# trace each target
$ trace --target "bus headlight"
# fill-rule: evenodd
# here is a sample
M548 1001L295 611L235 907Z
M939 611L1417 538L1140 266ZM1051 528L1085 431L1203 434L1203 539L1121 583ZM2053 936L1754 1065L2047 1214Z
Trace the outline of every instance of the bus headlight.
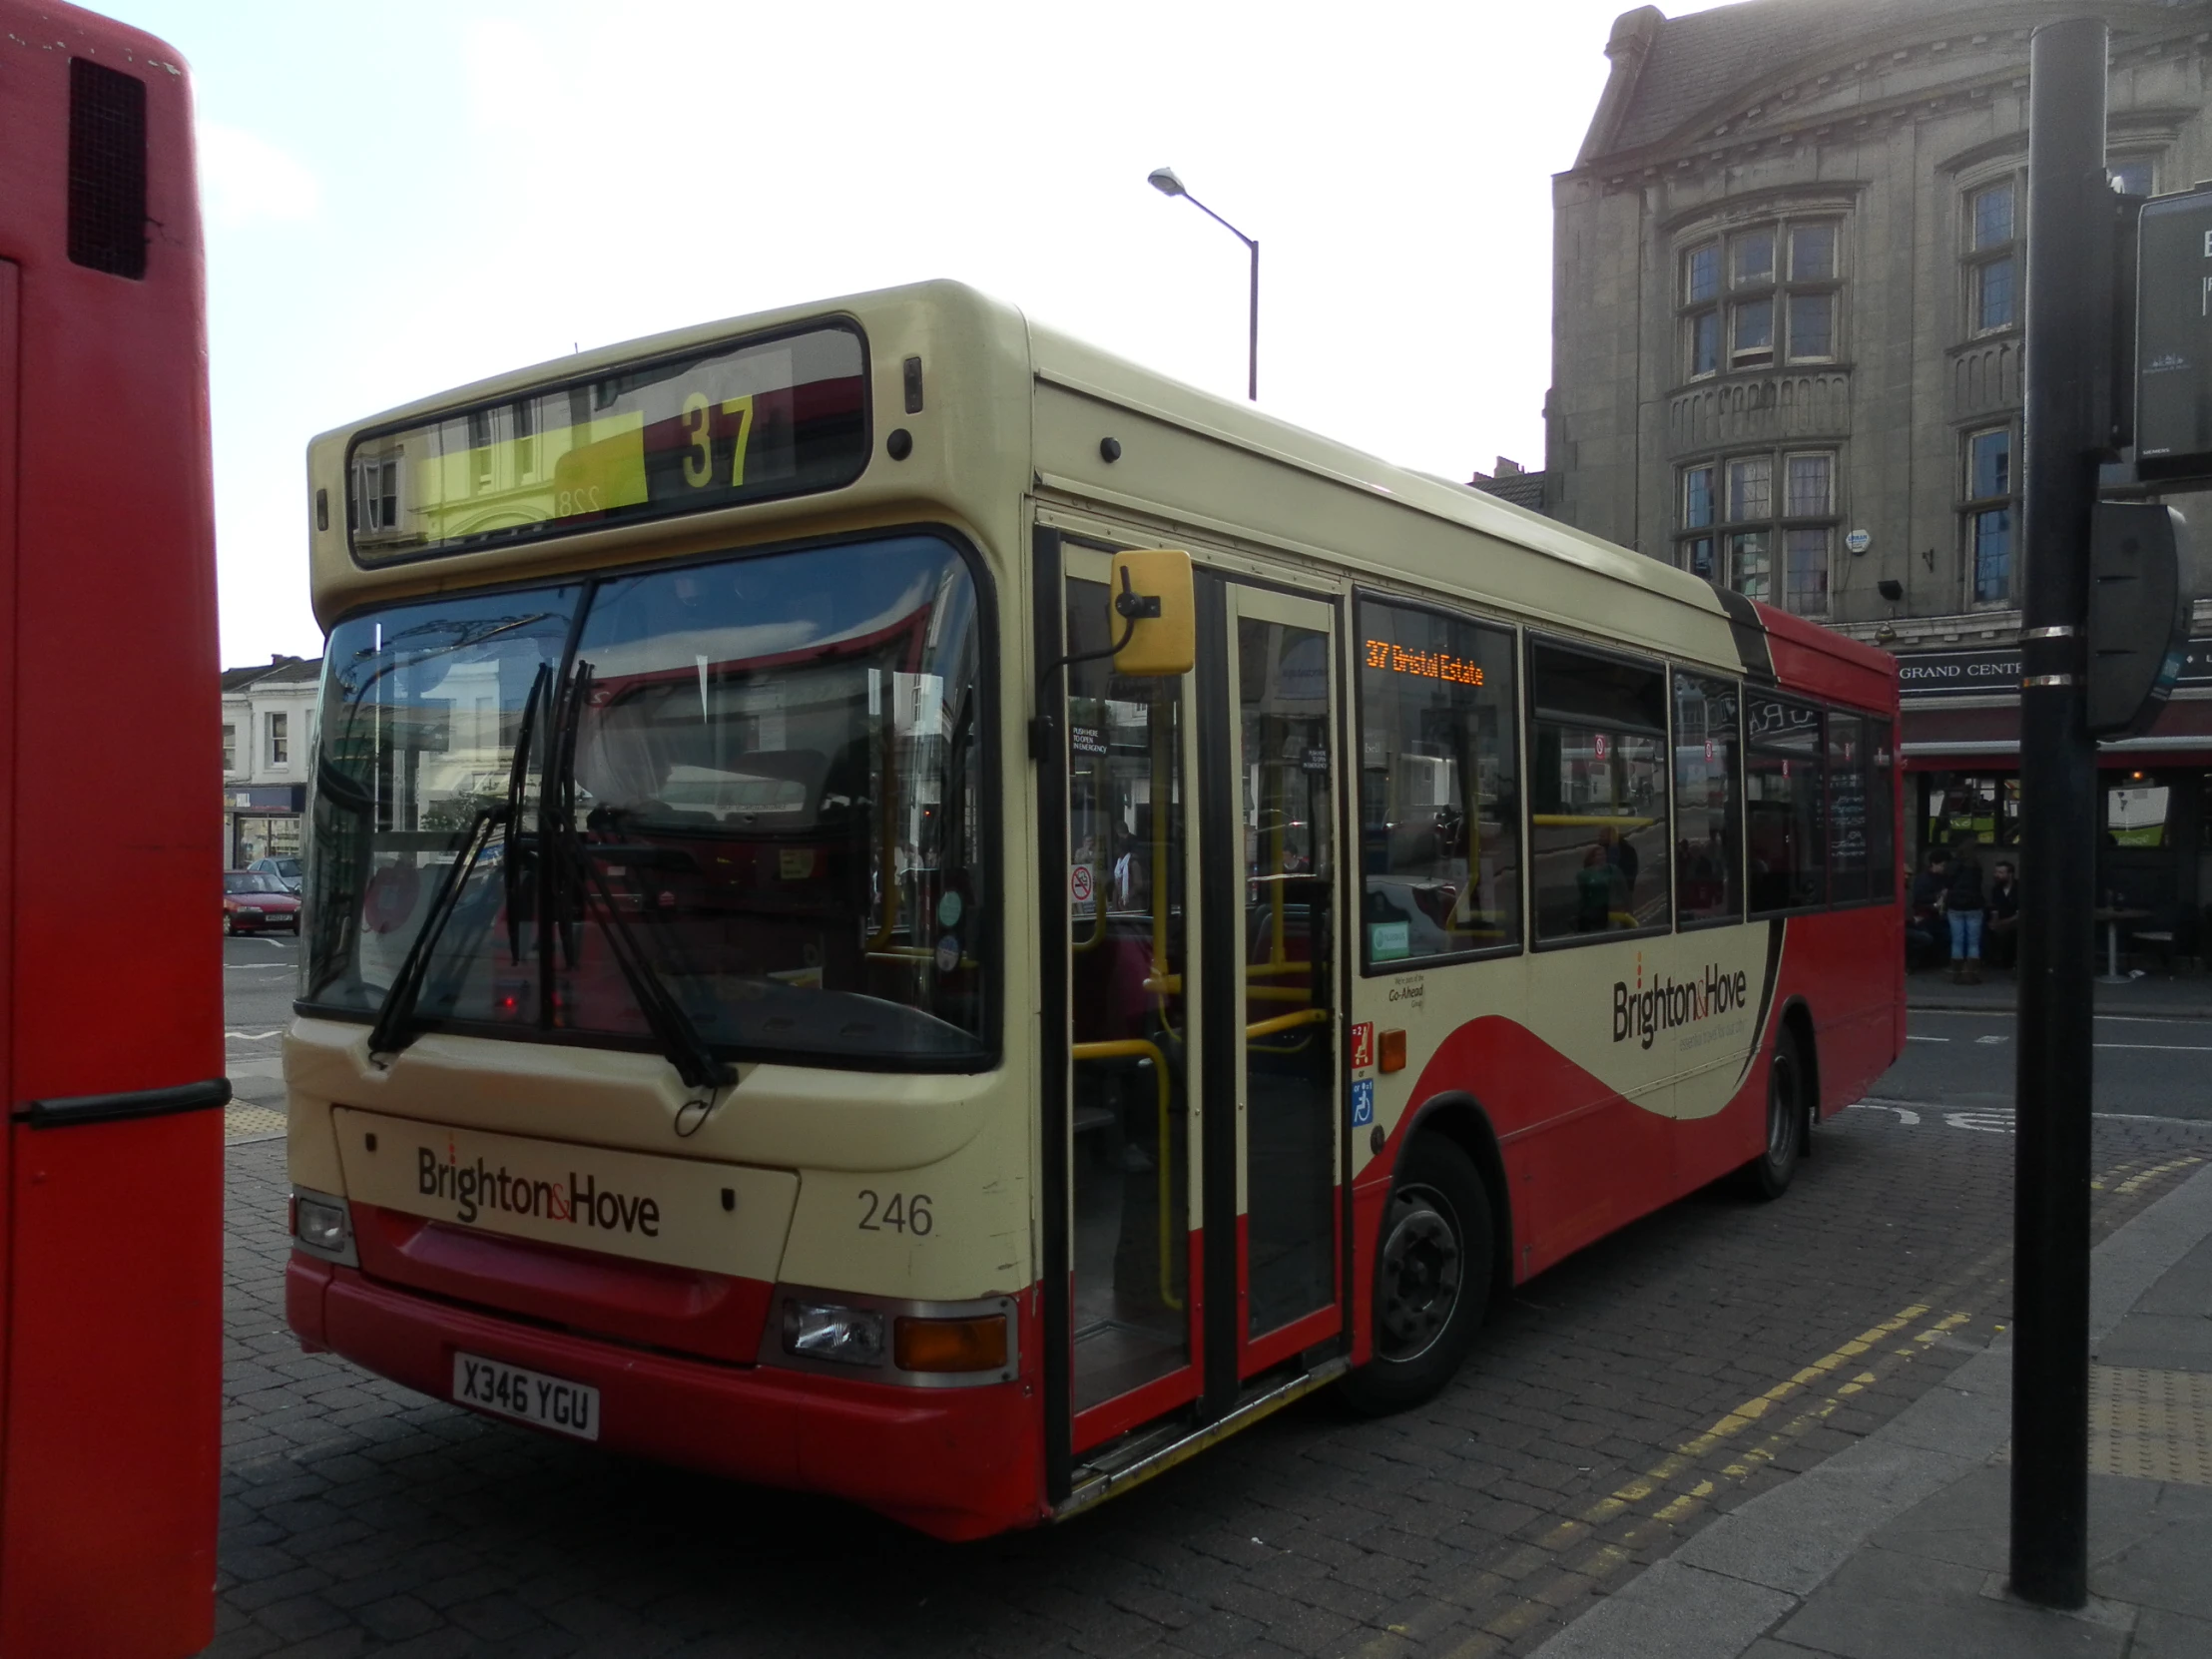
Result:
M784 1346L789 1353L809 1358L864 1366L880 1366L884 1358L884 1321L881 1314L834 1304L803 1302L793 1299L785 1302L783 1325Z
M305 1190L295 1190L291 1198L291 1230L295 1243L309 1254L346 1265L357 1265L351 1234L349 1210L344 1198Z

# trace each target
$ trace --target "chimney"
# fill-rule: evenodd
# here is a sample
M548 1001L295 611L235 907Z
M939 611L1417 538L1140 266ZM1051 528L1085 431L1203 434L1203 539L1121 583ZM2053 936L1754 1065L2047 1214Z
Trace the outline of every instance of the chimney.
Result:
M1495 462L1495 476L1500 478L1519 475L1525 470L1521 464L1503 456L1497 456Z

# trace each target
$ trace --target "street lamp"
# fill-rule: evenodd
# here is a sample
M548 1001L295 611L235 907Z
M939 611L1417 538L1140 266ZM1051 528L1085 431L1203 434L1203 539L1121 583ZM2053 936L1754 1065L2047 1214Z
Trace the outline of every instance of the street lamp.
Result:
M1251 257L1249 369L1248 374L1248 399L1257 401L1257 358L1260 245L1190 194L1172 168L1162 167L1148 175L1148 182L1165 196L1183 198L1228 230L1248 247Z

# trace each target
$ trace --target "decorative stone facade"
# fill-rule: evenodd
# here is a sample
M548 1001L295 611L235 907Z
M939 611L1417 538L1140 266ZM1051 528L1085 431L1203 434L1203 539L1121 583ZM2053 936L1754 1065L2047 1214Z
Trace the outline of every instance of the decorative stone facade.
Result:
M2129 185L2163 194L2212 176L2212 0L1751 0L1671 20L1649 5L1621 15L1606 48L1613 70L1577 164L1554 180L1554 385L1548 405L1546 509L1567 522L1729 583L1895 647L2011 636L2017 627L2021 279L2026 246L2025 131L2029 34L2038 22L2095 9L2113 24L2108 159ZM2211 532L2212 496L2175 502Z

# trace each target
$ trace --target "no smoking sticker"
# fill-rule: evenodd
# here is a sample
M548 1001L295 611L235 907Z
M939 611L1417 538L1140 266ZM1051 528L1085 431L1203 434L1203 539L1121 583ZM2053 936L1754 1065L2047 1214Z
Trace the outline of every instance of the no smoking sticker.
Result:
M1083 864L1070 865L1069 886L1071 905L1077 914L1090 914L1094 906L1094 873L1090 866Z

